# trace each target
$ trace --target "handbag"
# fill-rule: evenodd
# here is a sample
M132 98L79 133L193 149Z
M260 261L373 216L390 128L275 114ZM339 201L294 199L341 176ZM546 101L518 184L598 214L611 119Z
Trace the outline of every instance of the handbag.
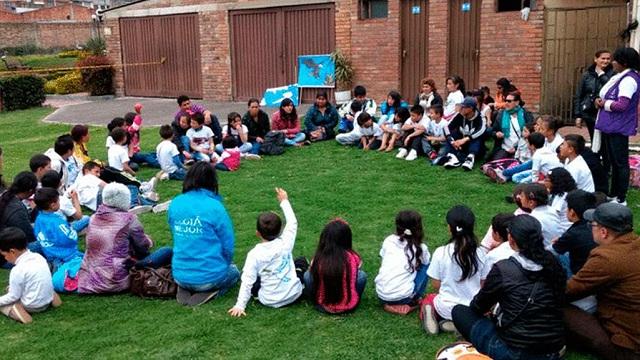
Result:
M176 297L177 285L173 279L172 274L171 266L166 266L155 269L146 267L140 269L132 268L130 271L130 293L143 297L172 298Z

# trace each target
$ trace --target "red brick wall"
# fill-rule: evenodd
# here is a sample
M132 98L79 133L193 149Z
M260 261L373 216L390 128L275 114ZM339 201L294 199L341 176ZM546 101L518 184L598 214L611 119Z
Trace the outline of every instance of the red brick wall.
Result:
M440 94L445 95L445 80L447 76L448 62L448 18L449 6L447 0L432 0L429 6L429 40L428 57L429 71L428 76L434 80Z
M30 44L34 44L41 48L62 47L66 47L71 48L85 43L91 37L93 24L91 23L43 23L36 22L32 23L0 23L0 45L10 47Z
M86 22L92 21L92 15L94 10L77 5L68 4L54 7L44 8L28 12L17 14L5 11L0 11L0 23L9 22L24 22L43 21L66 20L74 20Z
M536 1L538 7L530 13L529 21L523 21L520 17L520 12L507 12L495 13L494 0L484 0L482 4L481 24L480 59L480 84L490 86L493 95L496 91L496 80L502 77L506 77L514 83L522 93L527 109L538 112L540 103L543 53L544 29L543 0Z
M102 29L107 49L107 56L111 59L114 64L121 65L122 63L122 54L121 50L119 21L116 19L108 19L102 24ZM124 96L124 76L122 67L117 67L115 71L114 82L116 96ZM105 33L104 30L108 30L110 34Z

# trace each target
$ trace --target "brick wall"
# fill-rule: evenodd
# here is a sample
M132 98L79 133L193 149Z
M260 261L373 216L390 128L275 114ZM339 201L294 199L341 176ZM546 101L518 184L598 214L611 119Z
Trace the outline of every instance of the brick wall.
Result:
M103 24L102 29L107 49L107 56L111 59L114 64L122 64L122 56L120 39L119 22L117 19L107 19ZM122 67L117 67L114 76L114 83L116 96L124 96L124 75Z
M429 10L429 35L428 56L429 72L427 77L434 79L439 92L443 95L445 94L445 80L447 76L448 62L448 18L449 6L447 0L436 0L430 1Z
M496 80L502 77L506 77L514 83L522 93L527 109L538 112L540 102L543 53L544 29L543 0L536 1L538 7L531 12L528 22L520 19L520 12L507 12L495 13L494 0L484 0L482 4L481 21L480 64L480 84L490 86L493 95L496 91Z
M8 11L0 10L0 23L11 22L27 22L42 21L65 20L74 20L86 22L92 21L92 15L94 10L77 5L68 4L52 7L44 8L28 12L17 14Z
M33 22L31 23L0 23L0 45L10 47L32 44L42 48L61 47L74 47L85 43L92 35L93 23L76 23L72 22L56 23L49 23Z

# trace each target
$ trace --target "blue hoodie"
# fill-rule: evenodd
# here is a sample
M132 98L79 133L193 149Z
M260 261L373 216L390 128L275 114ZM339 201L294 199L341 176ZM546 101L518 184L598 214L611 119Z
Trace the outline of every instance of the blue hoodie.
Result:
M234 253L234 232L230 217L223 205L219 196L208 190L198 189L180 195L173 199L168 210L168 220L173 239L173 249L172 270L174 279L180 284L195 286L216 283L224 279L232 262Z
M34 226L34 233L42 248L44 254L47 260L54 263L65 263L76 257L82 257L83 253L78 250L78 236L76 232L62 216L54 212L45 211L41 211L37 216Z

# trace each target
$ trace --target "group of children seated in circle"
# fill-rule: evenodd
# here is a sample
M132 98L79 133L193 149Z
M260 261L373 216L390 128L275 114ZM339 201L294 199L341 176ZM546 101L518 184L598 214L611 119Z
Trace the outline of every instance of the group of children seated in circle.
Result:
M478 91L464 98L464 82L456 76L447 79L449 95L443 105L432 80L426 80L411 109L394 91L381 106L381 116L375 122L376 106L360 85L354 89L355 99L338 109L328 103L326 94L320 94L306 116L303 131L293 103L286 98L270 120L253 98L244 117L232 112L223 128L212 113L181 95L173 123L159 127L161 140L153 154L140 151L141 107L109 124L108 165L90 160L87 149L89 128L81 124L57 139L52 149L31 159L31 172L20 172L0 198L0 252L11 269L9 292L0 298L0 312L20 322L31 322L31 314L62 303L54 291L85 294L116 293L128 290L130 269L171 265L173 277L178 286L177 301L194 307L222 295L241 282L236 304L228 311L231 316L243 316L252 297L268 307L284 307L306 297L319 311L335 315L356 310L368 280L359 254L355 251L351 227L345 219L331 219L320 233L317 249L310 262L293 256L298 224L286 191L276 188L276 193L285 221L272 211L260 214L257 220L258 243L247 255L242 274L233 263L235 240L232 224L220 197L215 170L236 171L242 158L258 158L270 132L283 133L285 145L294 146L334 138L341 144L356 144L366 150L392 151L399 144L397 157L412 160L424 153L432 164L472 169L476 156L481 156L487 135L495 138L497 144L481 171L500 183L509 180L519 183L510 199L518 206L513 214L497 214L480 242L476 235L475 215L467 206L456 205L445 214L450 240L431 253L426 244L422 215L415 210L401 210L395 218L395 231L382 241L380 269L374 280L376 295L387 312L405 315L418 308L424 330L432 335L442 331L457 331L483 352L495 358L560 358L565 350L564 300L567 280L581 272L596 244L588 221L600 222L625 235L632 229L631 211L619 204L602 205L589 167L582 157L586 147L580 135L559 136L554 119L546 115L535 120L521 108L518 92L509 92L495 117L491 115L498 102L486 104ZM167 212L174 246L156 249L136 215L149 210ZM183 193L159 205L155 185L161 179L183 180ZM572 304L590 315L599 308L593 293L576 299ZM162 169L157 176L144 183L135 177L139 163ZM613 211L629 226L621 228L606 222L604 216ZM80 232L86 232L86 251L80 253L78 244ZM484 314L492 310L498 322L485 323ZM81 205L95 212L90 218L82 214ZM430 279L434 293L425 294Z

